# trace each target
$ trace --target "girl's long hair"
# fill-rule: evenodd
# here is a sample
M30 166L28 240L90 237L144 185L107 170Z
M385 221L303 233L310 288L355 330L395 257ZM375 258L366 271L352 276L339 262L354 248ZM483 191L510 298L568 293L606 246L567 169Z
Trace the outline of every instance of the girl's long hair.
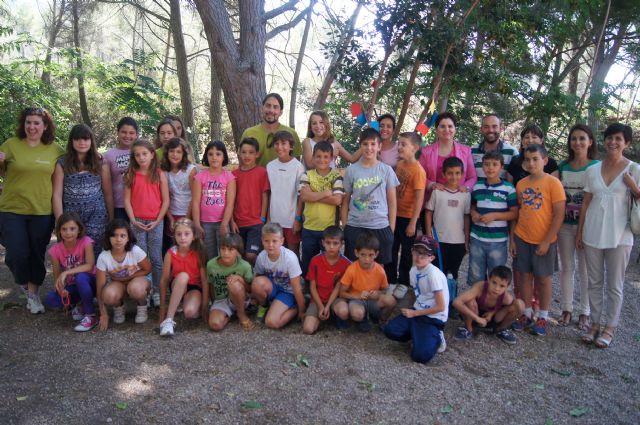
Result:
M322 110L318 110L311 113L308 122L307 137L313 139L317 142L323 140L325 140L332 144L336 140L332 132L330 120L328 114ZM314 135L312 129L311 120L314 115L321 117L325 126L325 135Z
M182 159L178 167L181 170L186 170L188 166L191 162L190 160L189 149L187 142L180 138L176 137L171 139L164 145L163 150L163 158L160 165L161 169L165 171L171 171L171 164L168 158L169 151L178 147L182 147L183 155Z
M63 213L57 218L55 225L55 234L58 242L63 242L61 234L61 230L62 226L68 222L72 221L76 223L78 227L78 240L85 236L85 226L77 212L72 211L68 211Z
M149 182L154 184L160 182L160 177L157 158L153 145L147 140L143 139L139 139L132 145L131 149L129 165L128 169L124 177L124 180L126 187L131 188L135 177L135 174L140 168L135 159L134 150L138 147L142 147L148 150L152 154L152 158L149 171L146 176Z
M174 124L174 121L171 120L167 118L165 118L157 125L156 130L156 137L154 143L156 148L162 148L163 146L160 140L160 135L159 135L161 128L165 125L169 125L170 127L173 131L174 137L178 137L177 135L177 131Z
M102 157L98 152L96 147L95 138L91 128L84 124L75 124L71 130L69 136L65 154L63 159L64 163L63 167L63 171L67 174L77 173L83 171L87 171L95 175L100 174L102 163ZM90 139L91 143L90 148L86 155L84 162L81 162L77 152L73 146L73 140Z
M175 222L174 229L175 234L175 228L180 225L188 226L192 231L194 239L189 247L190 251L195 251L198 257L200 263L200 267L206 267L207 259L205 252L204 246L202 240L196 236L196 230L195 225L193 221L187 218L181 218Z

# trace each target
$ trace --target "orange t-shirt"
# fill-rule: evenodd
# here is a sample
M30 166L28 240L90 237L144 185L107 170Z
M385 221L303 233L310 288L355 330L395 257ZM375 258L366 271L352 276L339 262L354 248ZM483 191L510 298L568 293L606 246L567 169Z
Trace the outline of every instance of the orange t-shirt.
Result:
M358 294L364 291L379 290L387 288L388 284L387 278L383 267L376 262L370 270L364 270L360 265L359 261L354 261L347 269L341 280L341 284L346 287L350 287L350 293Z
M553 217L553 205L554 203L566 200L565 192L561 182L556 178L550 175L546 174L541 178L532 182L531 175L523 179L518 183L516 188L519 206L520 206L518 220L514 231L516 235L526 242L532 244L538 244L542 242L551 225ZM556 241L558 235L555 235L552 242Z
M397 189L397 217L412 218L416 200L415 197L415 190L426 189L426 175L425 171L420 163L416 161L408 165L405 161L399 161L396 168L396 174L400 183Z

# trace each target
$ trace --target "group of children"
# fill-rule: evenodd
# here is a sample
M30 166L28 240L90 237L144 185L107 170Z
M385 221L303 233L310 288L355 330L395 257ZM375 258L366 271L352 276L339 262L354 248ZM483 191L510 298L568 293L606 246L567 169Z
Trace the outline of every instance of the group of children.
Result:
M501 153L487 151L481 165L486 176L469 191L460 184L464 165L456 156L445 159L441 167L447 184L426 194L426 173L416 159L423 139L413 131L399 134L396 170L379 159L382 143L379 132L370 128L360 133L358 153L345 159L356 161L341 174L335 167L336 153L344 149L332 137L326 114L313 113L309 125L311 136L305 143L305 166L293 156L294 138L286 131L274 133L269 146L278 156L264 168L256 165L260 146L254 138L243 139L238 146L239 167L228 172L229 157L225 145L217 140L206 145L200 166L193 163L191 148L170 119L159 124L157 145L138 138L138 128L133 118L123 118L118 125L118 146L104 154L104 162L109 165L114 212L106 227L101 247L94 247L78 214L65 210L56 221L57 244L50 249L56 289L48 297L49 305L74 305L73 317L82 320L75 330L107 329L110 320L117 324L125 320L123 303L126 296L137 304L135 323L146 322L149 301L160 308L160 336L174 335L175 316L181 307L185 318L204 318L212 330L221 331L235 314L244 330L256 326L247 313L254 308L267 327L277 329L299 317L305 334L312 334L332 316L338 328L349 327L349 319L363 332L371 328L371 320L380 321L383 333L394 340L413 340L412 359L424 363L446 347L443 331L451 301L466 323L455 334L460 339L470 338L474 321L483 328L495 324L496 335L507 343L516 343L510 328L532 327L533 332L543 336L548 314L555 254L555 237L564 217L564 191L559 181L543 172L547 152L540 144L527 147L523 155L530 175L518 184L518 190L500 177L504 162ZM456 280L461 261L469 251L469 289L450 301L446 275ZM506 266L509 245L522 277L522 300L517 300L507 291L512 273ZM411 288L415 294L414 308L401 309L400 315L387 322L397 302ZM534 276L540 309L534 324L532 306ZM438 255L443 262L442 271L433 264ZM426 198L423 235L419 230ZM94 295L98 303L98 318L93 303ZM509 231L510 222L515 222L514 231Z

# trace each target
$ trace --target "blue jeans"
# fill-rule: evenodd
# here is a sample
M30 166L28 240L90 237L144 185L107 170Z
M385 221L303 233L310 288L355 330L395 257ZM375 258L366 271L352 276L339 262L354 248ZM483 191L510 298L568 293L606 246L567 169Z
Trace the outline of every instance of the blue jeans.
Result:
M485 281L488 275L493 268L497 266L506 264L508 256L508 241L496 242L487 242L481 241L471 236L470 241L468 284L470 286L479 281Z
M411 357L413 361L421 363L426 363L434 357L441 342L440 331L444 329L445 323L437 319L434 319L427 316L420 316L409 318L399 315L384 326L383 331L386 336L393 340L405 342L411 340L412 346Z
M6 212L0 212L0 241L6 249L5 263L13 275L16 284L24 286L30 283L41 286L46 275L45 260L46 248L50 241L54 223L54 215L25 215Z
M311 260L315 255L319 254L322 249L322 240L323 232L310 230L303 228L301 232L302 250L302 269L303 277L306 279L308 268Z
M93 300L95 295L96 277L95 275L84 272L73 276L74 283L65 285L65 288L69 293L71 304L76 304L80 301L85 315L93 315L95 311ZM64 306L61 298L57 291L53 290L48 293L45 299L45 304L52 308L61 308Z
M152 271L153 287L154 291L159 291L159 285L162 274L163 265L162 250L163 222L162 222L151 231L144 231L135 226L131 226L137 239L137 244L148 256L152 266ZM147 220L137 219L137 221L147 224L151 223L154 220Z

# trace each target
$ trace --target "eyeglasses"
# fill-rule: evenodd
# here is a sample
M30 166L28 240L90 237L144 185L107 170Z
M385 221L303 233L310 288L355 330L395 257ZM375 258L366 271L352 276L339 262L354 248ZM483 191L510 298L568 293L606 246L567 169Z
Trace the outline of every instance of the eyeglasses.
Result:
M26 108L23 112L24 115L40 115L44 114L45 110L43 108L39 108L29 107L31 108Z
M177 225L179 224L184 225L190 225L192 224L192 220L185 218L183 218L178 220L174 223Z

